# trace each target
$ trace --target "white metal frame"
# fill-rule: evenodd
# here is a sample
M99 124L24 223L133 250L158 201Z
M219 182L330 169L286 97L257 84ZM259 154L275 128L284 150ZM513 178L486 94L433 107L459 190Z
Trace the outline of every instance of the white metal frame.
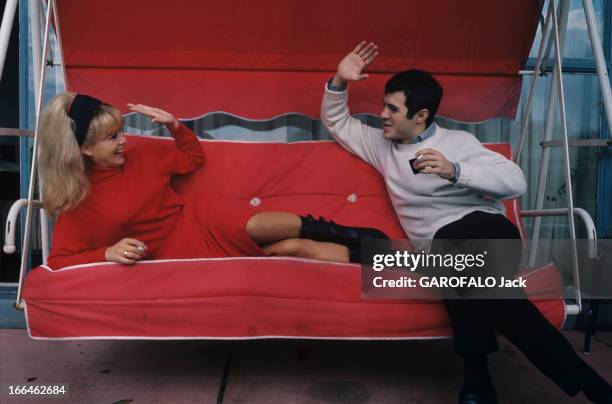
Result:
M531 85L516 156L516 161L520 159L526 136L528 117L532 104L536 79L546 55L553 45L555 53L552 84L550 91L544 138L546 142L552 140L556 101L560 109L564 157L564 171L567 188L567 209L543 209L543 201L549 164L550 151L548 147L543 148L535 210L522 212L523 216L536 218L532 237L536 242L539 237L541 217L566 215L570 225L572 264L577 293L576 298L577 304L569 307L568 314L576 314L582 310L582 302L579 285L577 253L574 215L578 215L584 221L594 248L597 237L593 222L587 212L579 208L574 208L572 191L567 128L562 70L562 52L565 36L569 6L569 0L559 0L559 18L554 0L550 0L546 20L542 27L542 36L533 79ZM11 208L10 220L6 223L13 223L11 229L7 229L7 241L9 236L9 230L14 231L17 216L22 206L27 206L17 301L19 306L23 280L26 271L32 216L32 209L40 207L40 202L33 200L37 161L39 120L42 104L45 75L45 62L47 58L50 30L51 15L54 19L60 55L63 63L63 52L57 19L57 9L55 0L48 0L45 16L44 47L40 43L40 9L38 0L28 0L30 5L30 17L32 22L34 63L39 66L41 70L34 69L36 89L36 123L28 198L17 202L18 208ZM612 96L603 51L591 0L583 0L583 7L597 68L602 97L608 123L612 125ZM8 0L0 30L0 78L4 62L5 48L14 16L17 0ZM41 234L43 249L43 258L45 263L48 253L49 239L46 225L41 225ZM597 252L593 249L590 256L594 258ZM45 216L41 216L41 223L46 223ZM530 259L530 265L535 258L535 253ZM15 248L8 246L5 250Z
M533 267L536 259L537 248L541 227L542 216L559 216L566 215L568 219L570 235L571 263L576 293L576 303L578 312L582 311L582 296L580 288L580 282L574 217L575 213L584 218L585 210L574 208L571 178L569 148L562 67L562 53L565 37L569 7L569 0L559 0L559 17L556 10L555 2L551 0L542 33L542 37L535 70L530 89L523 120L516 158L517 163L521 156L526 137L528 118L531 108L535 85L543 59L543 50L549 28L552 22L550 37L555 51L552 83L548 99L547 115L544 132L543 147L540 166L535 210L530 212L529 216L535 217L531 238L531 246L528 264ZM566 201L568 208L564 209L543 209L546 185L550 160L550 146L553 135L553 130L557 101L561 120L561 124L564 172L566 184ZM602 97L608 123L612 124L612 95L597 23L593 9L592 0L583 0L583 6L593 52L596 63ZM597 236L594 228L587 227L589 231L589 239L592 235L595 241ZM593 241L590 245L593 249L591 258L596 258L596 245Z
M26 219L22 244L22 250L20 271L18 289L17 288L16 306L19 307L20 303L24 277L25 275L29 253L30 234L32 225L32 211L34 207L34 188L37 171L38 135L44 90L45 72L46 74L45 64L48 48L51 19L51 15L55 9L55 0L49 0L47 4L47 9L45 15L45 29L42 50L42 57L38 59L40 68L40 79L37 85L36 108L36 129L35 129L29 188L28 193L26 215ZM43 246L46 246L48 255L49 239L47 221L43 211L41 209L41 235ZM33 32L32 44L41 42L36 37ZM35 16L37 15L37 11L31 10ZM35 10L41 10L36 5ZM39 20L36 17L35 22Z
M3 15L2 22L0 26L0 81L1 81L7 53L8 49L8 45L11 34L14 19L18 3L18 0L8 0L6 3Z

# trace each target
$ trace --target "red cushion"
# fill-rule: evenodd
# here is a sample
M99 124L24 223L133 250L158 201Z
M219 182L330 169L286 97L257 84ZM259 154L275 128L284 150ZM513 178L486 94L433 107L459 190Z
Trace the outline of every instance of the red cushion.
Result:
M438 300L387 300L366 300L361 297L361 273L359 265L339 264L298 259L256 257L143 262L131 267L110 263L89 264L53 271L45 267L38 267L28 275L24 295L29 332L32 337L67 338L81 337L166 338L223 338L284 336L288 337L361 338L416 338L450 336L451 330L444 305ZM554 267L545 267L527 277L528 291L539 309L557 328L564 322L564 303L559 298L559 275Z
M36 268L27 277L24 292L28 325L31 335L37 337L204 338L286 336L292 337L377 338L420 338L452 335L443 303L436 300L364 300L361 296L361 274L359 266L307 260L265 257L250 257L140 262L132 267L111 263L89 264L53 271L45 267ZM256 197L265 210L281 210L327 216L343 223L378 227L394 238L405 238L392 209L382 179L376 171L332 142L310 142L290 144L265 144L207 141L203 143L207 158L206 164L194 174L176 181L175 186L182 193L202 192L251 203ZM564 320L564 303L560 298L559 276L555 268L544 268L528 277L528 292L539 299L537 306L555 326L560 327ZM174 147L169 139L130 137L131 147L139 142L167 142L168 147ZM509 145L492 145L493 150L509 152Z

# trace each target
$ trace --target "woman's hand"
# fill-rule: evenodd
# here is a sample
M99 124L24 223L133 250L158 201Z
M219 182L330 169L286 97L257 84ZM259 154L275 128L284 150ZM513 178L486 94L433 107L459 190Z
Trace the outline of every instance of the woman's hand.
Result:
M139 240L128 238L124 238L106 250L105 257L107 261L125 264L133 264L147 256L147 248L145 244Z
M180 124L178 120L171 114L161 109L148 106L140 104L136 104L128 103L127 105L130 111L136 112L148 117L152 119L152 123L166 125L170 129L177 129Z

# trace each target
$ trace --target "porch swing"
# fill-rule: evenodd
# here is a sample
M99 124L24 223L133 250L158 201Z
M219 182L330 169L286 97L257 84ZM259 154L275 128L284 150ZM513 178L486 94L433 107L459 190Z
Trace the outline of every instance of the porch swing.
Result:
M128 101L156 105L184 118L220 111L249 119L268 119L292 112L317 118L324 83L332 76L339 58L364 37L382 45L381 54L370 71L370 80L351 86L351 113L377 113L384 83L391 73L413 67L433 72L446 91L439 115L465 122L479 122L496 117L515 118L521 91L520 69L526 61L544 3L534 0L506 2L453 1L413 2L390 0L383 9L375 2L362 2L356 10L353 1L312 2L261 0L246 2L239 8L223 2L188 0L171 6L161 1L107 1L47 0L44 45L54 25L68 90L93 95L124 110ZM411 339L448 337L452 334L443 303L435 300L364 300L361 296L361 276L359 265L273 257L210 258L142 261L132 267L107 262L77 265L53 270L46 265L49 241L42 225L43 265L28 271L27 267L33 210L41 205L34 198L35 181L30 180L29 197L14 204L7 221L5 252L15 251L15 226L20 209L27 206L17 304L25 309L29 336L38 339L230 339L253 338ZM205 193L255 207L321 215L340 222L378 227L393 238L405 238L390 204L382 180L374 170L332 142L269 143L204 140L202 145L208 159L204 168L174 184L179 193ZM573 206L571 185L567 190L567 209L542 210L545 174L538 191L536 210L520 211L518 200L505 201L507 215L525 234L521 217L566 216L569 220L575 293L574 303L563 300L559 274L553 265L527 269L527 292L541 312L558 328L568 316L582 312L574 216L582 218L593 246L589 257L596 259L596 230L588 212ZM558 17L555 3L550 1L543 30L527 107L528 112L550 34L555 53L553 80L559 98L566 183L571 183L561 64ZM591 1L583 1L595 55L608 122L612 116L612 100ZM48 46L44 46L37 100L37 117L41 112ZM130 143L156 142L171 147L169 139L129 135ZM486 144L490 148L512 159L510 144ZM526 117L515 157L519 161L527 133ZM560 0L561 25L565 25L568 1ZM36 163L33 159L30 178L37 178ZM533 238L537 239L540 222L536 222ZM39 146L34 136L34 156ZM409 14L417 7L419 15Z

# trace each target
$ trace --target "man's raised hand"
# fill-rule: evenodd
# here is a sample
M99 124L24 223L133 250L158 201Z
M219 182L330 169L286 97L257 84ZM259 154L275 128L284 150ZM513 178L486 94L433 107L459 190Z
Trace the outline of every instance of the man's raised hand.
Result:
M364 72L368 65L372 63L378 54L378 49L377 45L371 42L361 41L353 51L343 58L338 67L337 73L332 82L332 85L339 87L344 87L348 81L362 81L370 76Z

